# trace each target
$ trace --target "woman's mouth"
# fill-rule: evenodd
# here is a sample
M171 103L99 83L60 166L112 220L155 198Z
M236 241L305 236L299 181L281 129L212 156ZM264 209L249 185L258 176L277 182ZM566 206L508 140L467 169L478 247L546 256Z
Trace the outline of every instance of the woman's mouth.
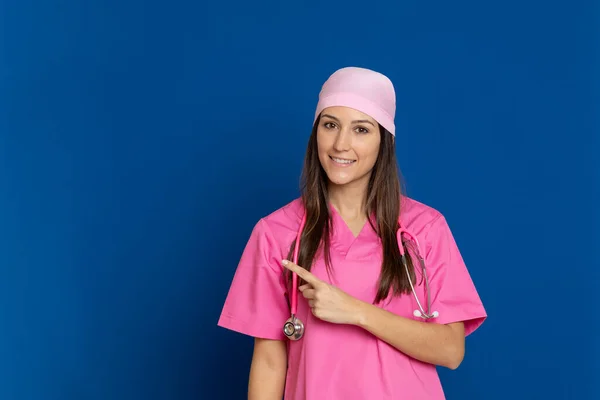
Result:
M337 165L342 167L346 167L352 165L352 164L357 161L352 159L347 159L329 156L332 161Z

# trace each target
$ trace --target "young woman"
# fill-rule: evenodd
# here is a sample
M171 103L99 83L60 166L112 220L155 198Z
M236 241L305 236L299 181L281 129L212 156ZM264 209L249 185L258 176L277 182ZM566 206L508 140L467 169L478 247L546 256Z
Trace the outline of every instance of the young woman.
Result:
M249 379L249 399L324 400L445 399L435 366L457 369L464 357L466 337L481 325L487 315L444 217L440 212L402 194L395 154L395 93L392 83L386 76L368 69L350 67L337 70L325 83L320 94L304 165L302 196L258 221L250 237L235 274L218 325L256 338ZM423 256L424 270L418 255Z

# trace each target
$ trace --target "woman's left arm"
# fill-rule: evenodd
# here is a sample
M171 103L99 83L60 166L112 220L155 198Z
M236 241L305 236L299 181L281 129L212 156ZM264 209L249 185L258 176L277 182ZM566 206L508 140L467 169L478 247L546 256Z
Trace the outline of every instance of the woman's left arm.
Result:
M424 362L446 367L450 369L457 369L464 357L465 349L465 337L464 324L460 322L445 325L428 322L417 321L397 315L373 305L354 298L346 299L353 304L355 319L351 323L362 328L409 356Z

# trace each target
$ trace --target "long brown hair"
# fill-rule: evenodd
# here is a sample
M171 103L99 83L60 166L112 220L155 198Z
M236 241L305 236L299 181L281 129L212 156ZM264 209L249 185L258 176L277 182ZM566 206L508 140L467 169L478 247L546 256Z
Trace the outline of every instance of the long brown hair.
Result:
M383 126L379 125L381 141L378 157L371 174L367 189L366 208L369 222L382 241L383 256L377 294L373 303L378 303L387 298L392 290L395 296L410 292L410 284L402 263L398 247L396 234L399 227L401 186L401 182L397 162L393 137ZM307 147L301 181L301 198L306 214L306 223L300 239L300 246L298 256L298 265L310 271L317 253L322 251L328 273L331 269L330 248L331 217L328 203L328 179L318 157L317 140L317 130L320 120L318 116L312 129ZM409 270L413 284L415 278L414 267L408 254L409 250L403 242ZM295 244L295 240L291 243L288 259L292 257ZM305 283L299 277L299 284ZM287 273L288 281L291 275Z

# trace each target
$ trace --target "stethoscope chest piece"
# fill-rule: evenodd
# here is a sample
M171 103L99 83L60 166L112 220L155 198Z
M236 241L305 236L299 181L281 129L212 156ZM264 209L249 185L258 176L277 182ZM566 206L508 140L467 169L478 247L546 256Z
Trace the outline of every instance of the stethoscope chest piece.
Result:
M283 331L286 336L291 340L299 340L303 336L304 330L304 326L302 322L294 316L291 316L285 323L283 327Z

